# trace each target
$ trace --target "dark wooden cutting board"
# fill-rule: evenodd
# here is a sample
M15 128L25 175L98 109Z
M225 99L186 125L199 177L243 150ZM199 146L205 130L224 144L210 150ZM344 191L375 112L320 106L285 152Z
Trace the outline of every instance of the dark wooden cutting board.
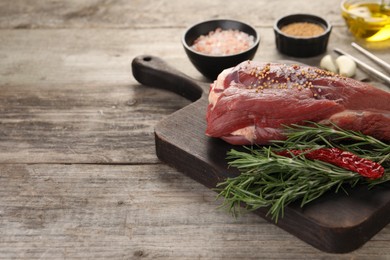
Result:
M229 177L237 176L238 172L234 169L227 167L226 152L234 147L221 140L205 136L206 123L205 117L208 100L209 83L195 81L167 64L159 58L152 56L139 56L132 61L133 76L142 84L165 89L172 91L194 102L162 120L155 128L156 152L160 160L176 168L180 171L209 188L215 188L216 184ZM360 186L348 191L348 196L344 193L328 193L319 199L302 208L296 202L286 207L284 217L278 221L276 225L315 247L326 252L343 253L353 251L361 246L390 222L390 184L384 184L369 191L366 186ZM254 213L274 223L266 215L267 210L262 208Z

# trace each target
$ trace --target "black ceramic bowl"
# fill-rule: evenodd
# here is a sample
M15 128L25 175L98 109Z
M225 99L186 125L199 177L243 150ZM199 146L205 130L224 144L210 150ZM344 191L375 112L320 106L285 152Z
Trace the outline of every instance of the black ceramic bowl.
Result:
M212 20L202 22L189 27L185 32L182 38L182 43L186 53L190 60L197 70L210 80L214 80L225 69L235 66L243 61L253 59L258 47L260 39L255 29L249 25L239 21L222 19ZM204 54L196 51L191 47L197 38L202 35L206 35L210 32L215 30L220 27L223 30L229 30L229 29L242 31L254 37L254 44L248 49L242 52L236 54L221 56Z
M282 53L290 56L297 57L310 57L318 55L323 53L327 50L328 41L332 28L331 24L323 18L314 15L306 14L294 14L287 16L283 17L277 20L274 26L275 37L277 49ZM301 37L288 35L282 32L282 27L295 22L302 22L313 23L319 25L324 28L324 32L320 35L309 37Z

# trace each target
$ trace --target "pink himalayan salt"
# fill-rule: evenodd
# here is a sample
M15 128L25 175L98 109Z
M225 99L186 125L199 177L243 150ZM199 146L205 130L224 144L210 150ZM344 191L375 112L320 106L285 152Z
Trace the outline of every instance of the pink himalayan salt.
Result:
M202 35L194 41L192 48L196 51L205 54L218 56L222 56L236 54L244 51L250 48L254 43L254 38L253 36L238 30L231 30L233 29L226 30L222 30L220 27L215 30L208 33L208 35Z

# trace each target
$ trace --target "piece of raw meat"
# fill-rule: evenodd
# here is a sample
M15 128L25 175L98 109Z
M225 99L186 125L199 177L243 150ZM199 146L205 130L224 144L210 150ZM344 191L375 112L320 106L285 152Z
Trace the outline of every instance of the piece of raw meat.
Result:
M211 86L209 96L209 103L207 111L207 127L206 132L208 136L221 138L234 145L261 144L266 144L271 140L280 140L284 138L282 131L283 125L302 124L306 121L310 121L325 124L332 122L344 129L359 131L385 141L390 141L390 93L362 82L313 67L302 65L292 65L246 61L233 68L227 69L222 72Z

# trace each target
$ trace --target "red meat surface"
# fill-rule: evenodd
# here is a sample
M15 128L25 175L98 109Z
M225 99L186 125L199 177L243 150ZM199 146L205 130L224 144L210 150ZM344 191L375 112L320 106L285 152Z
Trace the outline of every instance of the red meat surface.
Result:
M361 132L385 141L390 141L390 93L362 82L348 78L313 67L302 65L292 65L246 61L235 67L223 71L211 86L209 96L209 103L206 116L207 122L206 135L223 139L228 142L235 145L258 144L267 144L271 140L283 140L283 125L300 124L310 121L325 124L334 123L342 128Z

